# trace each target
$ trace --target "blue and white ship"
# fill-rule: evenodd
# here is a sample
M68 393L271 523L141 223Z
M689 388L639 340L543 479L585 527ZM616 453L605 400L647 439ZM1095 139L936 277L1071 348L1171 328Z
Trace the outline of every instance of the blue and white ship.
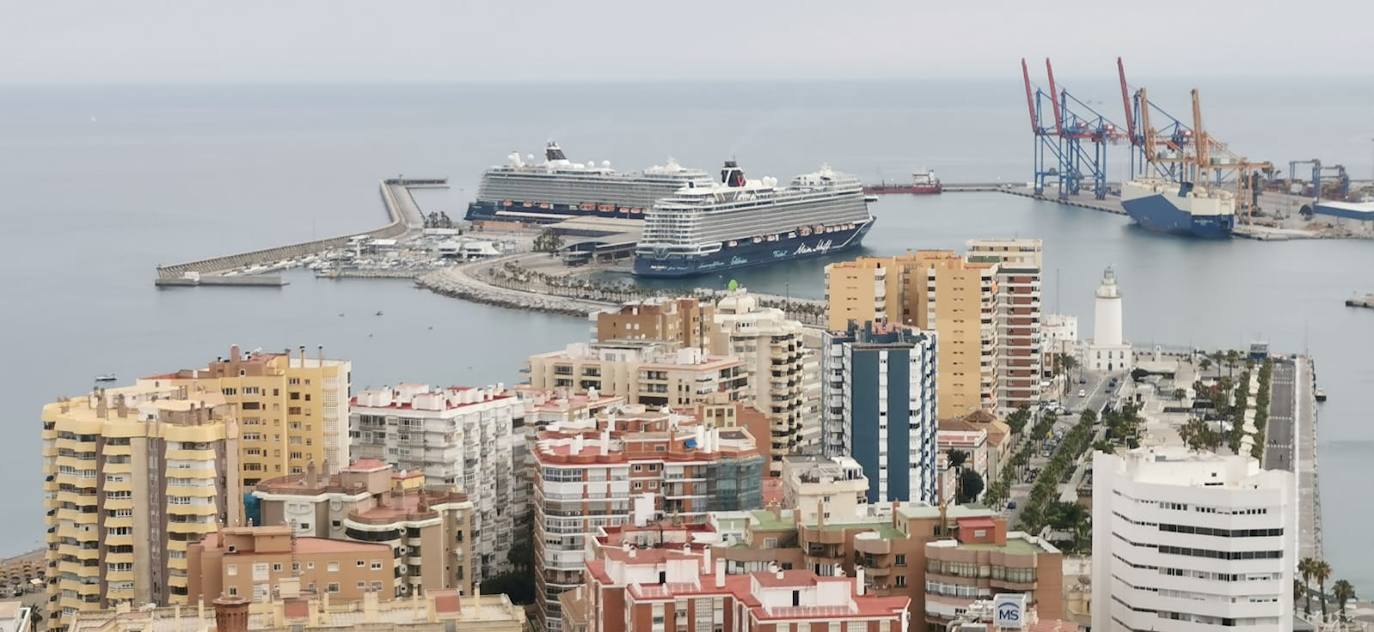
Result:
M703 186L689 185L658 201L647 214L643 233L635 251L634 274L649 277L684 277L838 252L858 247L875 220L868 210L862 185L857 178L824 167L816 172L795 177L786 187L779 187L775 179L748 180L734 160L725 162L719 183Z
M528 161L515 152L510 155L506 164L492 167L483 173L476 199L468 207L466 219L550 223L580 216L628 219L642 219L655 201L688 184L709 185L712 178L703 170L685 168L670 159L666 165L656 166L637 172L621 172L611 168L609 163L581 163L569 161L557 143L551 142L545 147L545 160L534 164L532 155Z
M1161 179L1138 179L1122 184L1122 205L1128 215L1144 228L1157 232L1201 238L1217 239L1230 237L1235 223L1235 202L1232 192L1200 187L1188 182L1179 182Z

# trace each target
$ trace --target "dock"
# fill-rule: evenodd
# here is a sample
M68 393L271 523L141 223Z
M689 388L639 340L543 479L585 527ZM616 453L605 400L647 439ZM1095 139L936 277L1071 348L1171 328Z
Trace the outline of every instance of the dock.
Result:
M372 239L400 239L420 234L424 227L424 217L410 192L414 188L444 188L448 186L446 178L415 179L391 178L379 181L379 190L387 216L387 223L379 228L364 232L246 252L212 257L194 261L158 266L155 286L162 287L226 286L280 286L286 284L278 277L251 274L231 275L227 273L257 266L268 267L322 253L328 250L344 247L357 237Z

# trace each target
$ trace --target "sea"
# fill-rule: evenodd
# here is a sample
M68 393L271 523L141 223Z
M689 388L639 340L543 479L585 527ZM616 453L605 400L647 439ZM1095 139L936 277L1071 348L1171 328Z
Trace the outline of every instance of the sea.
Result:
M0 387L7 411L0 471L13 487L0 500L0 556L42 546L40 410L45 402L91 389L96 374L115 373L123 383L145 374L202 366L235 345L272 351L301 345L353 361L353 389L407 382L483 384L518 383L526 356L588 338L587 320L471 304L418 290L406 281L319 280L297 271L284 288L154 288L155 265L370 229L384 222L376 182L388 176L449 177L451 188L419 197L424 209L461 215L484 169L514 152L538 155L546 141L556 139L572 159L639 169L669 159L713 171L725 159L737 159L750 176L788 177L827 164L871 181L907 179L913 169L934 169L945 181L1024 182L1030 178L1033 143L1020 76L1011 70L1005 80L479 84L235 85L0 85L0 288L0 335L9 358ZM1236 349L1263 339L1276 351L1311 353L1329 401L1320 407L1320 466L1325 554L1339 578L1374 586L1374 553L1361 526L1374 521L1362 484L1374 475L1374 311L1343 307L1354 291L1374 291L1374 243L1357 241L1201 242L1149 234L1117 216L993 193L885 198L872 206L878 221L863 248L867 254L889 254L917 248L961 249L970 238L1033 237L1045 240L1044 308L1080 317L1081 332L1091 332L1091 295L1105 267L1115 268L1124 294L1125 332L1134 342ZM1275 162L1313 158L1344 164L1357 179L1374 174L1374 82L1303 78L1303 90L1274 90L1290 81L1203 78L1148 80L1152 96L1176 114L1191 113L1187 89L1201 87L1207 128L1242 154ZM803 297L822 296L824 258L693 280L697 285L722 287L732 277L751 289ZM1087 105L1121 121L1119 89L1112 78L1100 76L1069 86ZM1114 179L1123 177L1126 147L1109 147Z

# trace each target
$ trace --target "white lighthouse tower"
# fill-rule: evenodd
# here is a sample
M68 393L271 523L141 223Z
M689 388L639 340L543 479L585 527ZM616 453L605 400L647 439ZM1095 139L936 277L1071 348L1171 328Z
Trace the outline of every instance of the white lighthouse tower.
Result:
M1128 371L1133 366L1133 357L1130 345L1123 341L1122 328L1122 299L1113 269L1109 266L1104 272L1103 278L1096 292L1094 316L1094 337L1087 349L1084 364L1090 371Z

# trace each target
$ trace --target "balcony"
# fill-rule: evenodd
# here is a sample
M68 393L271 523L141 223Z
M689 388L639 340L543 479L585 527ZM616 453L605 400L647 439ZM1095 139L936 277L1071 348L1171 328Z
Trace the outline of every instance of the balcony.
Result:
M891 540L881 538L879 534L875 532L863 532L855 535L854 542L854 548L857 553L873 556L883 556L892 553L892 544Z

